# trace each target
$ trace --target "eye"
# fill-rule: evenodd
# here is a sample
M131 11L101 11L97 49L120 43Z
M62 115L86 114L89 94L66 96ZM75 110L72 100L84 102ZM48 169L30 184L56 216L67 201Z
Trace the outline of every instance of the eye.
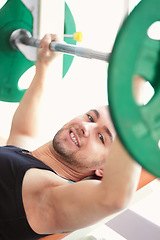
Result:
M88 119L92 122L94 122L94 120L92 116L88 114L87 113Z
M100 133L98 134L100 139L103 144L104 144L104 138L103 137Z

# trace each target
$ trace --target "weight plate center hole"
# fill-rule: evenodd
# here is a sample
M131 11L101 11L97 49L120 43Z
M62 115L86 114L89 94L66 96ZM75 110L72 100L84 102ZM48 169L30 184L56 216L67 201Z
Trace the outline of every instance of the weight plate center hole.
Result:
M133 96L135 101L137 105L141 106L145 105L151 100L154 95L155 92L153 87L152 87L150 83L140 76L136 75L133 78Z
M154 40L160 40L160 21L157 21L153 23L148 29L147 33L148 37Z

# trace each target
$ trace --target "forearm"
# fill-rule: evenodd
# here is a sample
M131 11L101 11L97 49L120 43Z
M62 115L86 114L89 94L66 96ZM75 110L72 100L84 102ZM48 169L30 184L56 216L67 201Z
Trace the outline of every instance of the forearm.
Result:
M125 207L129 202L131 198L137 187L139 181L141 170L141 166L135 161L132 158L125 149L122 145L118 137L116 137L115 141L111 148L109 155L109 159L106 163L104 171L104 176L102 180L102 183L104 187L104 189L106 188L110 193L109 197L111 198L109 200L107 195L107 201L113 202L116 207L117 204L117 208Z
M45 80L47 72L47 66L43 64L37 62L36 67L36 72L34 77L29 87L26 91L13 117L11 129L10 133L10 137L15 134L19 134L31 137L36 137L38 130L38 124L41 107L41 102L42 102L45 84Z
M117 137L108 156L104 171L104 176L102 181L92 180L81 181L76 183L69 186L64 186L53 189L51 200L54 209L52 219L56 219L54 231L72 231L76 229L81 228L93 224L102 219L116 212L123 210L128 205L131 198L137 187L141 170L141 167L134 161L132 159L124 149Z

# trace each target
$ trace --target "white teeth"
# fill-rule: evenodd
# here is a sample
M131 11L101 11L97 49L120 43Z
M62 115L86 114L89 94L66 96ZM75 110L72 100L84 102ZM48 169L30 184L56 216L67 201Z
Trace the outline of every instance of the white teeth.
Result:
M70 134L70 135L75 144L78 146L78 143L72 131Z

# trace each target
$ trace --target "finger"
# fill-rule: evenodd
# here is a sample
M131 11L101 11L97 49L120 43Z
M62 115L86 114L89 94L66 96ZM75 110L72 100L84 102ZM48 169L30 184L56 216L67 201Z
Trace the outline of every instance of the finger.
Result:
M45 34L45 35L40 42L40 47L44 49L48 49L49 47L49 45L52 39L50 34Z
M51 41L53 42L54 41L58 42L59 40L58 36L55 34L51 34Z

